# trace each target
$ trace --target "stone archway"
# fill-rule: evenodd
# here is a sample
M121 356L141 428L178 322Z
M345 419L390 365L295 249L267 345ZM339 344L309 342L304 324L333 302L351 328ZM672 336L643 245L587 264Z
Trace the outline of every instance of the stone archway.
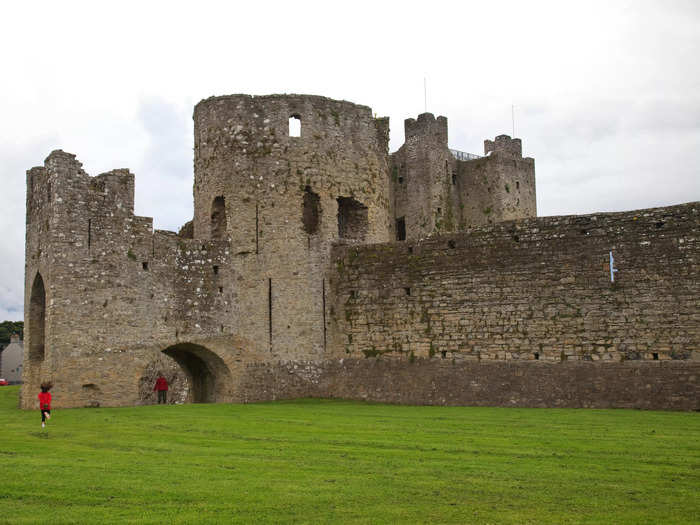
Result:
M226 401L224 397L231 380L231 375L227 366L219 356L205 347L194 343L180 343L166 348L162 352L176 361L185 373L188 379L189 389L186 401L194 403L206 403Z

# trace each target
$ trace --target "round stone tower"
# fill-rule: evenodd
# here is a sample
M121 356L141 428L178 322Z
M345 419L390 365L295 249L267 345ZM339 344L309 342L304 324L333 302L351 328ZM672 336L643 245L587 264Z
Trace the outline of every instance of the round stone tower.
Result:
M279 359L322 357L327 350L326 326L332 313L325 306L330 247L332 243L370 243L392 241L393 218L391 214L388 160L388 119L374 119L369 107L317 96L297 95L275 95L267 96L231 95L203 100L194 109L195 154L194 213L194 239L230 241L231 262L230 268L221 269L224 286L230 287L235 307L229 329L256 343L257 349Z

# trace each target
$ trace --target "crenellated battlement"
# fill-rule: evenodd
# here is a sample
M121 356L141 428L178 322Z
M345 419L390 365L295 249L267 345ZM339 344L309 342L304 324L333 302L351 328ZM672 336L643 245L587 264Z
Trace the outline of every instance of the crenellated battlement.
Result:
M515 158L522 158L522 143L520 138L512 138L508 135L503 134L495 137L493 141L488 139L484 141L484 154L487 155L494 153Z
M431 113L422 113L415 119L409 118L404 121L405 141L420 139L433 141L446 146L448 141L448 127L447 118L443 116L436 117Z

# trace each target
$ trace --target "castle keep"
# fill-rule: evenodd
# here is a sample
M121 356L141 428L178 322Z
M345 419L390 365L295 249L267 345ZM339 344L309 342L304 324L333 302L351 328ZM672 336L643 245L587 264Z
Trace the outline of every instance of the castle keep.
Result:
M48 379L55 383L55 406L114 406L146 403L156 370L177 369L176 395L193 402L244 402L305 396L339 397L405 403L535 406L608 406L697 410L700 337L700 203L622 213L537 218L534 159L522 157L521 140L502 135L485 142L483 157L449 149L447 119L426 113L405 121L405 143L395 154L388 153L389 119L374 118L369 107L308 95L232 96L203 99L194 110L194 217L177 233L153 229L151 218L134 216L134 175L122 168L91 178L72 154L56 151L27 174L27 225L25 279L25 351L21 405L32 409L39 382ZM610 250L618 270L614 284L610 279Z

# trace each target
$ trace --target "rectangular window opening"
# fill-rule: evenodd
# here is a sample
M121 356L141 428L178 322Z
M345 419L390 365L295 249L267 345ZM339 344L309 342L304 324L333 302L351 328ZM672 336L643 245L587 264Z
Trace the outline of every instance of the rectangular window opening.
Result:
M293 115L289 117L289 137L301 137L301 117L298 115Z
M303 201L302 220L304 231L308 234L317 234L320 222L320 196L311 190L310 186L306 186L304 192Z
M659 360L659 355L658 353L654 353L652 354L653 360Z
M411 296L411 289L410 287L406 287L404 288L406 296Z
M535 360L539 360L539 353L534 353L534 358Z
M368 221L368 208L360 202L351 197L337 197L338 209L338 230L339 238L355 241L363 241L369 228Z
M218 265L214 265L213 267L213 271L214 275L218 275L219 270L219 266Z
M149 267L149 263L147 261L143 261L145 262L142 262L142 267L144 271L148 271Z

